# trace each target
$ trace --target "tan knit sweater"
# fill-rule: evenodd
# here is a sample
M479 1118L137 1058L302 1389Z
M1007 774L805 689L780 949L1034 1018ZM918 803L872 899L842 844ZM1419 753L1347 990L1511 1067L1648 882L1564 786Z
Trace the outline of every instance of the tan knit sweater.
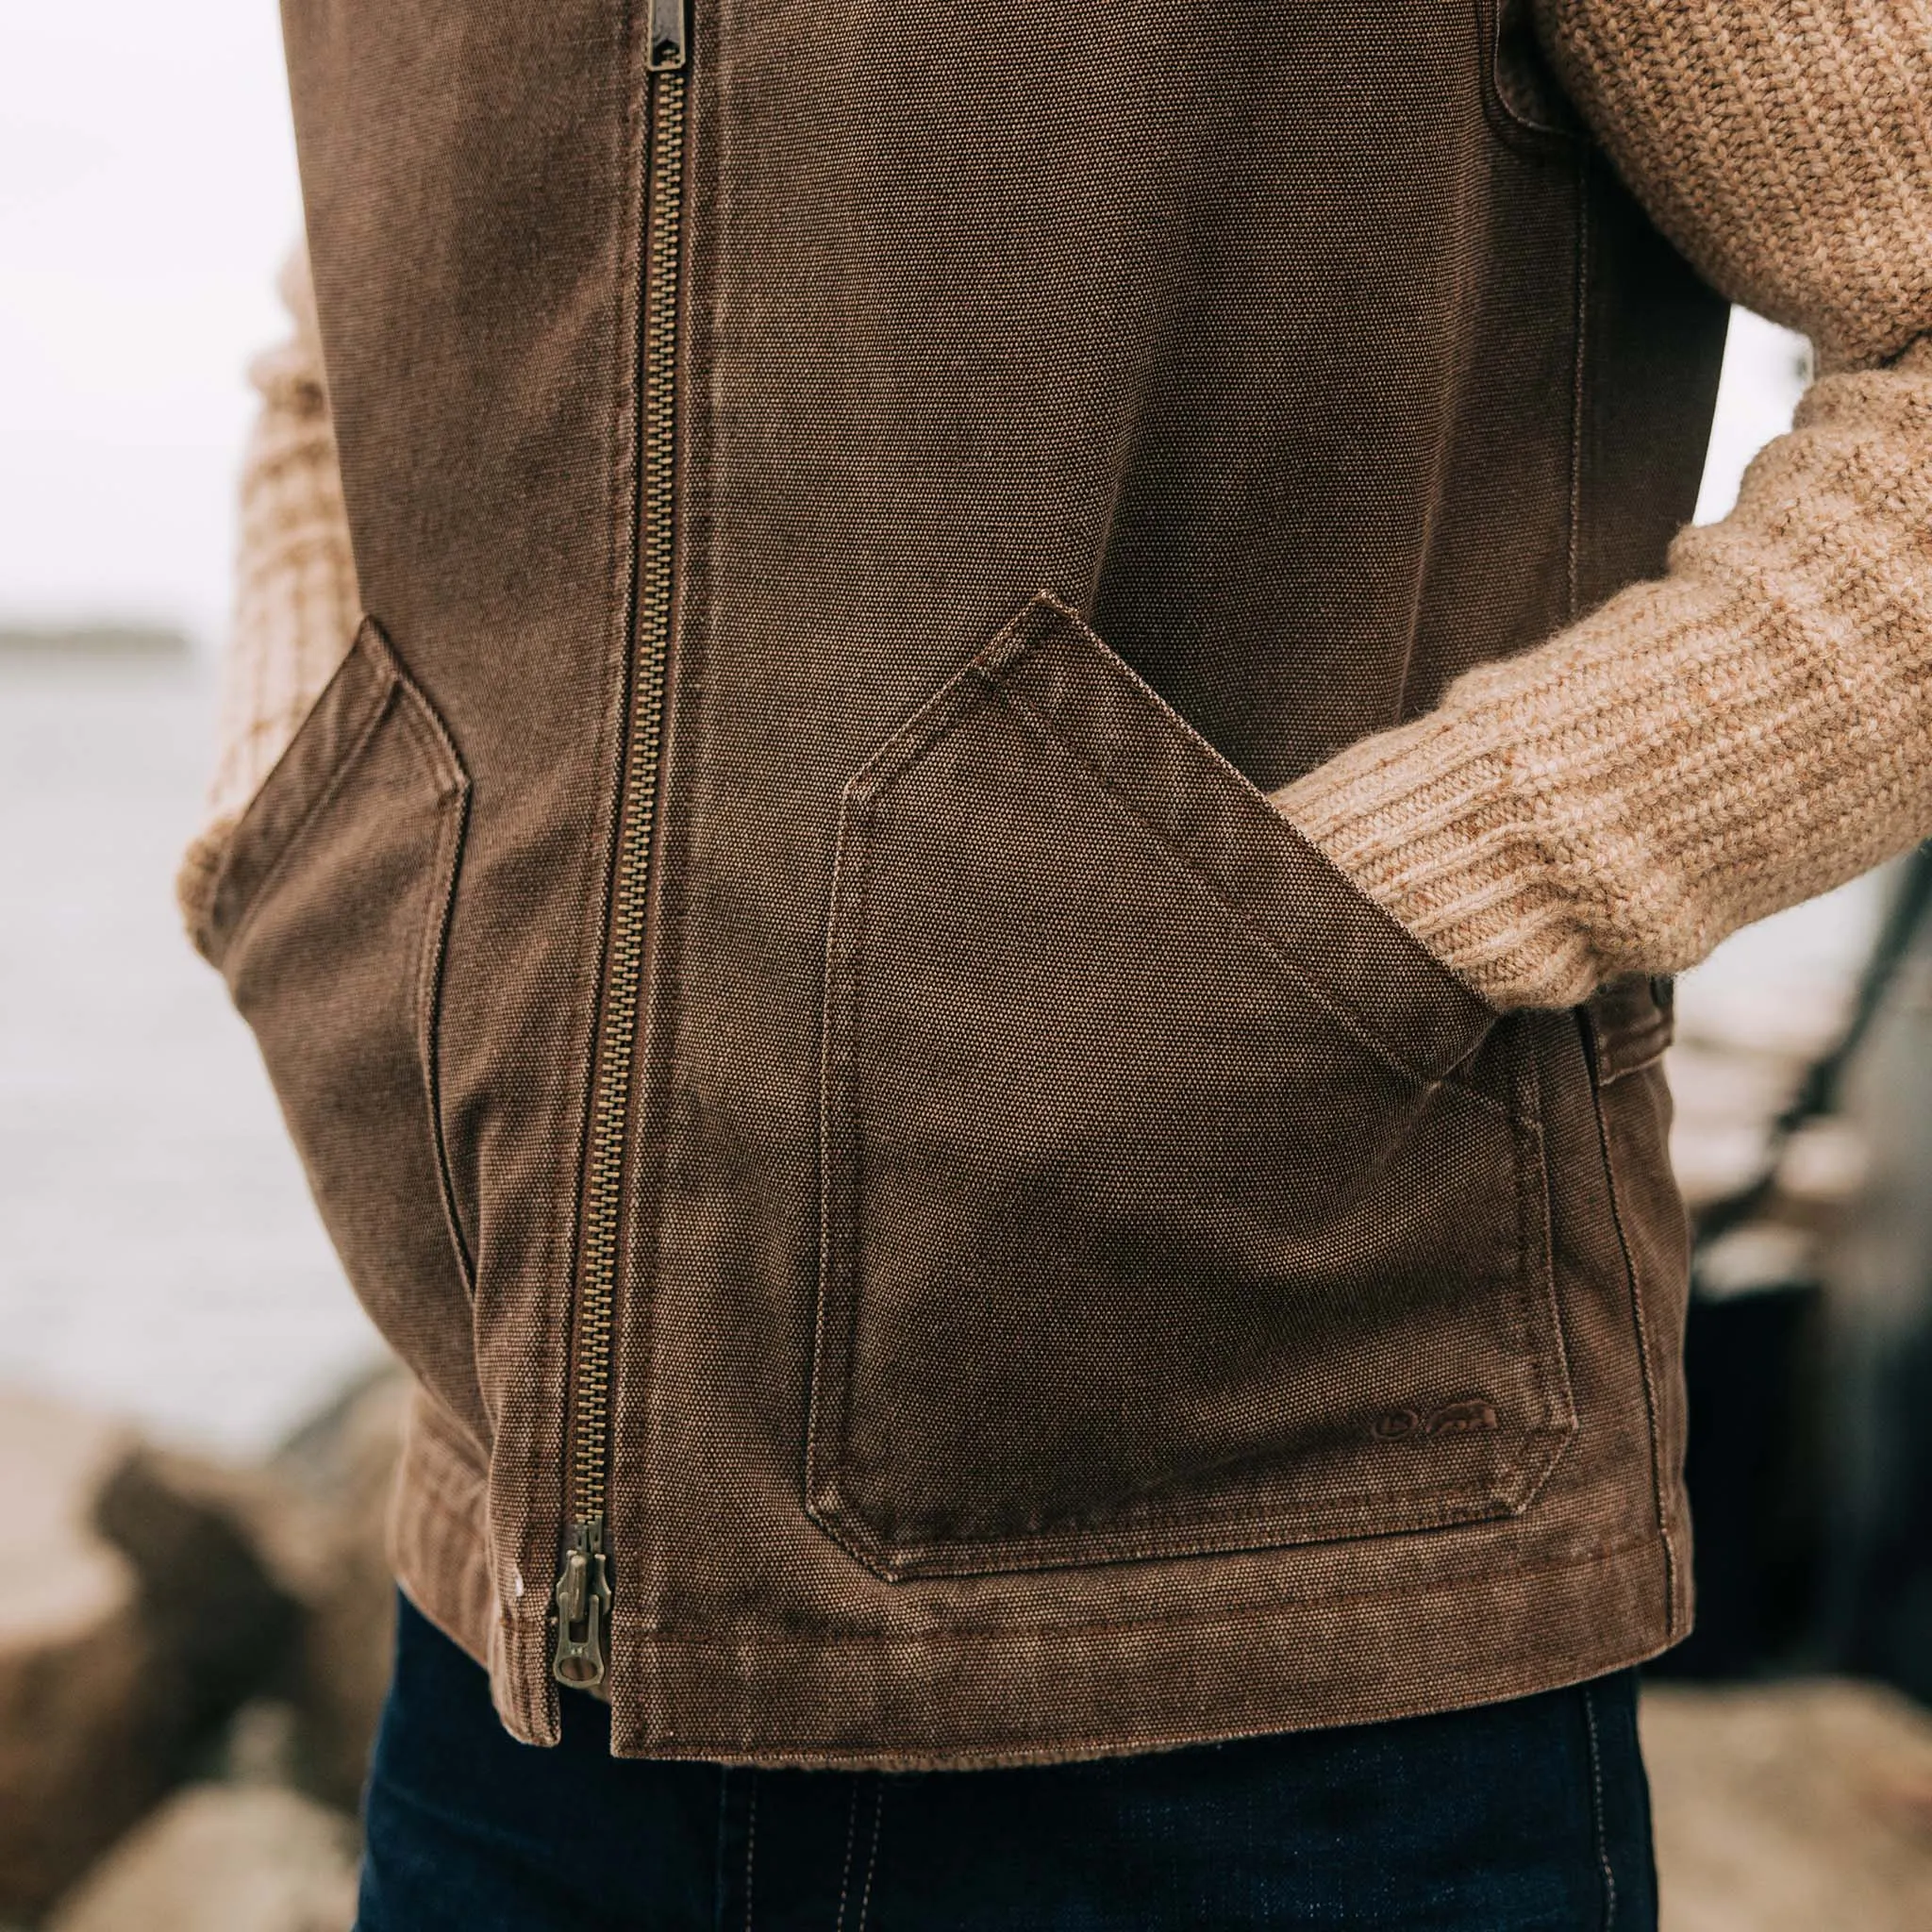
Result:
M262 401L243 461L234 610L228 646L223 657L217 716L217 758L207 799L208 824L184 858L176 891L185 909L200 905L230 827L260 786L347 650L359 618L358 598L306 253L298 249L283 269L279 289L296 325L291 339L256 358L249 375Z
M1686 968L1740 925L1830 888L1932 833L1932 345L1916 340L1932 328L1932 0L1535 0L1544 45L1592 127L1654 216L1722 292L1812 337L1823 371L1790 433L1760 454L1726 520L1679 536L1664 579L1632 588L1535 651L1469 674L1427 717L1366 740L1275 795L1275 804L1358 883L1496 1007L1569 1005L1609 975ZM297 339L257 368L265 408L245 479L241 584L207 858L348 644L356 600L305 275L289 277Z

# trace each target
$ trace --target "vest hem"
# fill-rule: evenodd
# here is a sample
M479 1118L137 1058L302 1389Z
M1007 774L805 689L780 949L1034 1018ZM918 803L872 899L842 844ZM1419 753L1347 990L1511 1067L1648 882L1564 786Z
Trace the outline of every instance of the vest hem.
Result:
M1063 1629L1010 1628L889 1640L774 1632L703 1634L641 1631L619 1616L613 1641L643 1661L637 1674L658 1687L664 1724L648 1729L620 1697L613 1709L612 1754L758 1765L901 1771L989 1768L1103 1758L1274 1734L1423 1716L1558 1689L1644 1661L1674 1642L1664 1542L1656 1533L1570 1566L1460 1581L1415 1595L1389 1592L1130 1624Z
M717 1632L650 1630L621 1611L611 1632L629 1681L656 1686L655 1711L641 1711L613 1685L612 1755L752 1765L908 1771L1001 1767L1104 1758L1271 1734L1390 1721L1525 1696L1583 1681L1651 1658L1678 1639L1665 1540L1654 1531L1577 1563L1457 1581L1417 1593L1384 1592L1108 1625L986 1628L898 1635L720 1627ZM497 1677L506 1649L482 1537L487 1480L447 1435L413 1419L398 1486L391 1547L402 1590L427 1619Z

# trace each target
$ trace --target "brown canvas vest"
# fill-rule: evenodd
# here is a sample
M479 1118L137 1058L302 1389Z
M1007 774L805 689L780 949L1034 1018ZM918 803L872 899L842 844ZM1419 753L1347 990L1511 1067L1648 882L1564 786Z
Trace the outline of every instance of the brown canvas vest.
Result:
M1694 501L1724 317L1580 136L1507 4L981 0L970 7L824 0L288 0L285 9L310 242L366 624L348 661L237 833L206 935L259 1041L349 1275L420 1381L393 1530L399 1574L417 1603L482 1659L517 1736L556 1738L559 1677L609 1697L617 1750L759 1762L967 1764L1091 1755L1422 1711L1527 1692L1631 1662L1682 1634L1689 1615L1678 1361L1685 1243L1665 1155L1664 1007L1647 984L1620 985L1580 1012L1494 1017L1280 820L1261 793L1437 698L1471 664L1528 647L1661 559Z

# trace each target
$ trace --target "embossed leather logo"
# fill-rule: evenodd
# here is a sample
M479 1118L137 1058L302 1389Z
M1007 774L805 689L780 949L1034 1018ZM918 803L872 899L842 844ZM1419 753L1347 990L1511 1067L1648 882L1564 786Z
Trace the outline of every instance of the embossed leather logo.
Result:
M1380 1414L1372 1424L1373 1433L1381 1440L1390 1441L1458 1436L1492 1432L1500 1426L1494 1406L1482 1398L1468 1398L1448 1404L1430 1411L1410 1407L1394 1407Z

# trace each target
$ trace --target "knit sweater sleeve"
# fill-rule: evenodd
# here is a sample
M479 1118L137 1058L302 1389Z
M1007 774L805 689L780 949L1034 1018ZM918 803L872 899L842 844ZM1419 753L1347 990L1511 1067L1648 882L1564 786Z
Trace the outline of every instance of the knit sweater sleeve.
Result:
M1679 534L1662 578L1632 587L1536 650L1465 675L1432 713L1365 740L1274 795L1278 808L1461 977L1498 1008L1571 1005L1616 974L1685 969L1737 927L1833 887L1932 834L1932 0L1767 0L1744 8L1714 0L1537 0L1545 48L1592 128L1651 214L1721 291L1811 336L1823 373L1800 406L1792 431L1760 452L1727 519Z
M207 798L204 828L183 858L176 891L190 919L211 884L230 829L258 790L347 651L358 620L358 601L306 251L298 248L284 266L278 286L294 325L287 340L256 358L249 375L260 400L242 473L233 615L220 670L214 766Z

